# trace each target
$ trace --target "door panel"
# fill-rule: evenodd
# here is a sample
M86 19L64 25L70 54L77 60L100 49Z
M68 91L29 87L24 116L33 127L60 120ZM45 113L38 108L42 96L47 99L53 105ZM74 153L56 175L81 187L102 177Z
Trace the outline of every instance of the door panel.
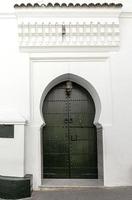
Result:
M84 168L76 167L77 168L71 167L71 173L74 178L77 178L82 179L80 178L85 179L97 179L97 169L96 168L88 167L82 167Z
M72 146L71 151L71 155L77 154L80 155L87 154L89 157L91 153L91 155L97 152L95 150L92 142L91 144L91 141L88 141L84 140L86 141L72 141L71 144Z
M97 178L97 139L96 130L93 124L95 113L95 108L94 103L91 96L85 89L74 83L70 84L72 87L70 91L68 87L68 93L67 90L67 83L63 82L52 89L47 95L43 105L43 113L46 124L45 128L43 130L43 177L46 178Z
M63 113L61 114L65 113L66 109L65 105L66 107L66 101L64 100L53 100L55 101L50 100L45 103L45 107L44 110L45 108L45 113L49 113L47 114L51 113L49 114L53 113L55 114L58 113Z
M93 141L93 135L90 139L83 137L80 133L81 137L79 139L79 135L77 135L77 141L72 141L71 144L70 152L71 158L71 177L78 178L88 178L92 179L93 178L97 178L97 151L95 141L95 137Z
M96 136L96 130L92 127L82 127L84 128L80 127L70 127L70 132L75 134L76 136L77 134L77 138L78 142L80 140L95 140Z
M87 113L80 113L82 112L78 113L74 113L70 112L69 117L71 119L72 123L70 123L70 127L74 127L72 126L76 127L76 126L81 128L82 126L82 128L85 127L92 126L93 124L91 120L91 115Z
M44 161L44 178L68 178L69 176L69 165L67 165L68 155L69 154L47 154L46 156L45 154Z
M53 114L45 114L45 118L46 126L48 127L49 126L54 128L55 127L64 127L65 123L65 119L67 119L67 114L65 113L57 113Z
M60 142L61 140L64 141L65 141L66 138L68 133L67 132L67 127L63 127L53 126L47 126L45 130L44 129L45 134L44 132L45 136L43 137L45 137L45 141L43 142L47 142L49 140L55 140Z
M69 168L67 167L57 167L51 166L53 167L46 167L45 165L45 169L43 178L61 178L59 179L64 178L69 178Z

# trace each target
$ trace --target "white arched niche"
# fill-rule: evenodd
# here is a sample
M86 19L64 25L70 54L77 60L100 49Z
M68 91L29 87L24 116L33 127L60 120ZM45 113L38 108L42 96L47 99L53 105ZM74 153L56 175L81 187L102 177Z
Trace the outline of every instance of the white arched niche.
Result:
M98 167L98 180L100 180L98 183L102 185L103 185L103 179L104 175L103 168L103 137L102 133L103 131L102 126L103 125L99 124L99 120L101 112L101 102L98 94L96 90L92 85L92 84L83 78L79 76L69 73L67 73L59 76L51 81L47 86L43 92L41 97L40 104L40 112L43 122L42 126L41 127L41 131L45 124L45 120L42 113L42 109L43 103L45 99L46 96L51 89L58 84L62 82L67 81L69 80L74 82L86 89L90 94L92 97L95 104L95 110L96 108L95 114L94 123L96 127L97 131L97 143ZM88 180L88 186L90 184L91 186L92 180L91 178L91 184L90 182L89 182L90 180ZM43 171L43 167L41 164L42 168L41 171ZM42 158L43 160L43 156L41 156ZM42 142L41 143L42 145ZM43 155L43 152L42 153ZM43 181L42 182L43 184Z

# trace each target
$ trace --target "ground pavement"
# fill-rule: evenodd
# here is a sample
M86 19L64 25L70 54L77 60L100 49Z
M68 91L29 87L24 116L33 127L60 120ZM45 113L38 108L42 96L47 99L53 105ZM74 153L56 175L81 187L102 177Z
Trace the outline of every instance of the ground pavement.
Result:
M33 192L32 197L27 199L28 200L132 200L132 187L123 187L105 188L101 187L103 188L83 188L59 189L46 190L42 191L37 191Z

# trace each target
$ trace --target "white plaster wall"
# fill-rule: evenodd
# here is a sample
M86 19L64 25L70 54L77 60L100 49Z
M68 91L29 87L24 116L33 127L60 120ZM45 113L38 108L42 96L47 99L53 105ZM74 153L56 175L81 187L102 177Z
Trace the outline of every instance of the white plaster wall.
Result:
M132 13L128 13L128 17L120 17L121 27L121 47L119 51L110 55L109 61L104 64L99 64L95 67L96 62L94 63L83 63L83 66L75 62L71 63L56 64L53 69L51 62L43 65L43 63L35 64L34 68L37 80L39 79L39 76L43 78L43 83L41 82L39 86L35 83L33 86L38 97L37 98L40 99L41 93L44 87L54 78L59 75L67 72L76 73L89 81L96 87L102 102L102 113L100 121L104 126L104 181L106 186L125 185L132 185L132 130L132 108L131 104L132 100L132 94L131 90L132 84L132 70L131 66L132 44ZM6 0L1 2L0 13L0 92L0 110L14 110L24 116L28 121L30 116L29 96L30 92L29 79L29 56L26 54L19 53L17 39L17 23L13 13L14 11L12 7L14 2ZM25 172L34 174L35 189L40 183L41 174L40 161L40 135L38 134L40 129L38 125L41 119L41 118L35 115L32 120L35 124L27 128L26 134L25 155ZM0 175L22 175L22 171L19 160L19 155L17 151L21 142L21 135L17 134L17 139L6 140L0 139ZM124 11L130 11L132 2L129 0L115 2L124 2ZM38 68L41 68L43 72L41 75ZM12 151L12 157L9 153L9 149ZM36 108L35 113L38 113L38 108ZM34 102L32 105L36 104L36 98ZM19 164L15 165L16 160ZM13 161L13 165L11 165L11 161ZM20 3L22 1L15 1Z
M0 77L0 92L1 90L0 99L0 110L14 110L14 112L17 112L24 116L28 119L29 117L29 85L28 81L29 77L29 62L28 55L19 53L17 37L17 26L16 19L13 17L6 17L2 15L1 17L0 15L0 72L1 70Z
M21 55L19 52L17 42L17 25L16 20L13 15L6 14L0 13L0 122L1 124L12 123L12 124L17 122L20 120L19 116L23 116L25 119L29 119L29 60L26 54ZM6 138L0 138L0 175L10 176L14 176L23 177L24 175L24 125L15 125L15 134L14 138L10 139Z
M0 175L4 176L8 176L23 177L24 175L24 125L15 125L14 128L14 138L0 138Z
M112 86L113 111L113 129L111 133L104 135L105 149L105 155L106 163L105 170L106 168L105 175L106 176L105 183L107 185L132 185L132 147L131 149L132 143L132 108L131 104L132 100L132 63L131 61L132 43L131 37L132 33L132 18L125 19L121 19L121 47L119 52L112 55L111 58L111 62L110 66L111 70Z

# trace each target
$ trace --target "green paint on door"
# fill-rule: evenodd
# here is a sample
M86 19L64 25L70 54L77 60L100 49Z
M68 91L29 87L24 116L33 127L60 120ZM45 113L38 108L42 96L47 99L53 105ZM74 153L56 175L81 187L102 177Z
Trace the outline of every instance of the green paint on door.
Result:
M44 101L43 106L43 114L46 124L46 125L43 129L43 178L80 178L95 179L98 177L97 168L97 136L96 129L93 123L95 115L95 106L92 98L90 94L83 88L75 83L67 81L60 84L51 89L47 95Z

